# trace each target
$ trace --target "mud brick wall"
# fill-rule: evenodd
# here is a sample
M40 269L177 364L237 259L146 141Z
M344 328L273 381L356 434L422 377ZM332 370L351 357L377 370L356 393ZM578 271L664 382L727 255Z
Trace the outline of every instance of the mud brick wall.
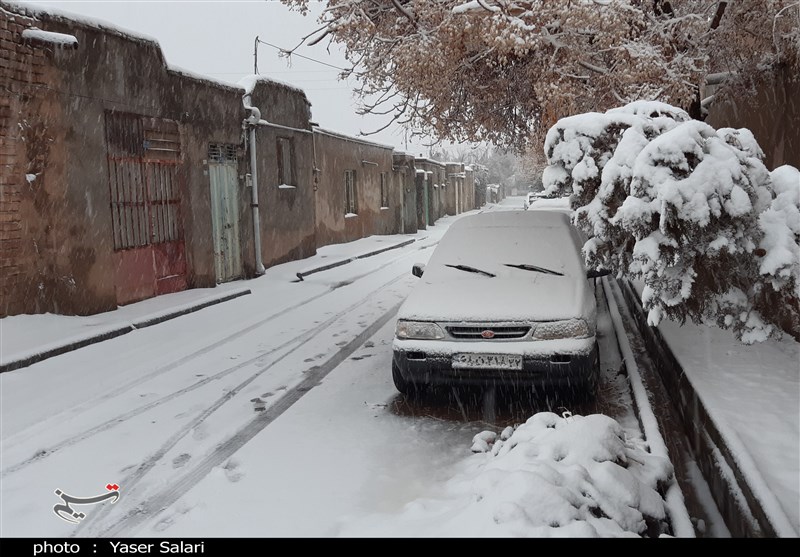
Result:
M34 180L30 183L25 176L41 174L45 160L45 152L37 152L36 139L45 140L40 129L32 129L29 117L49 95L46 85L48 62L46 52L24 43L21 36L23 30L36 24L34 19L17 14L12 14L0 8L0 275L0 315L35 311L35 302L25 295L29 285L29 277L35 274L36 259L32 240L29 235L30 217L24 207L31 201Z

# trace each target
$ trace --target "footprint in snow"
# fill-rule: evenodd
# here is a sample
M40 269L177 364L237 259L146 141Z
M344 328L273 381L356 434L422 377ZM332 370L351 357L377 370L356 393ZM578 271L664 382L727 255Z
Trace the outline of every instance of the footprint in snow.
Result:
M238 470L239 465L238 461L233 460L229 460L223 467L226 477L230 482L235 483L241 480L244 475L240 470Z
M182 453L182 454L174 458L172 462L172 466L176 469L184 466L190 459L191 455L187 453Z
M164 531L174 524L174 521L172 517L166 517L158 522L154 527L154 530L160 532Z

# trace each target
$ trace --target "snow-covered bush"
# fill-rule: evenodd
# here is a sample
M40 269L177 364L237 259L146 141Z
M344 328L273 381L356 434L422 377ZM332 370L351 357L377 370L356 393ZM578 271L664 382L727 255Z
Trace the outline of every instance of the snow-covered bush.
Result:
M572 416L562 417L550 412L542 412L533 416L515 429L509 428L496 440L492 431L476 435L473 447L485 450L463 462L460 471L443 484L436 497L415 500L407 504L399 515L375 516L351 529L362 534L366 531L372 535L447 536L478 536L543 537L613 537L658 536L668 528L666 506L660 492L672 479L673 469L668 459L650 454L636 442L627 439L620 424L606 415Z
M664 103L638 101L603 114L591 113L565 118L559 121L548 133L545 145L545 153L550 163L542 177L546 191L551 196L570 196L570 206L575 210L575 224L589 235L590 239L585 248L587 263L591 268L625 269L629 266L634 242L630 234L611 220L628 195L633 164L639 153L653 138L689 119L688 113Z
M796 168L785 165L774 170L771 174L773 190L775 197L768 208L758 215L758 226L763 234L759 246L763 254L760 260L758 271L771 288L764 286L755 303L762 313L773 312L775 322L782 330L795 332L800 331L800 244L800 171Z
M715 129L701 122L690 120L685 112L661 103L638 102L600 114L593 113L564 118L549 131L544 149L550 165L544 177L548 191L569 195L574 223L589 236L583 251L588 267L606 267L618 275L644 281L642 300L651 324L657 324L665 317L679 321L712 322L729 329L744 342L764 340L785 330L800 340L800 311L798 307L798 191L800 184L796 168L783 167L771 175L762 162L763 154L750 130Z

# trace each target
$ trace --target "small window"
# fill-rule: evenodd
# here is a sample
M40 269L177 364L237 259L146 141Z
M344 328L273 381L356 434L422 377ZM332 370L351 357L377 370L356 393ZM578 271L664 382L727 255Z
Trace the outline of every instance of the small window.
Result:
M277 142L277 153L279 186L296 186L294 176L293 161L294 157L293 148L293 143L291 138L278 137Z
M388 192L387 175L384 171L380 175L381 200L381 208L388 208L389 205Z
M345 214L357 214L357 200L356 202L357 195L355 171L353 170L345 170Z

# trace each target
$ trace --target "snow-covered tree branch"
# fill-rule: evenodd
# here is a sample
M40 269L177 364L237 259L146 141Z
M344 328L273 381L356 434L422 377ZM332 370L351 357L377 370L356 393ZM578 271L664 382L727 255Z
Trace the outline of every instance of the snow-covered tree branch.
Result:
M751 343L787 332L800 341L800 170L785 165L770 173L762 163L763 154L749 129L715 129L691 118L681 109L657 102L636 102L604 113L588 113L562 119L548 131L545 149L549 165L544 173L544 184L551 195L569 195L576 225L590 237L583 250L589 266L609 268L618 275L644 282L642 301L652 324L658 324L664 317L681 321L712 322L732 331L742 342Z
M327 0L320 35L343 44L361 85L357 92L366 100L392 90L402 98L392 116L406 120L417 131L459 141L488 141L524 150L531 138L539 144L544 132L564 115L601 110L639 99L661 100L700 113L699 87L709 72L741 79L778 63L800 68L800 7L795 0L739 0L735 3L704 0L641 1L634 0ZM309 0L282 0L301 11L307 10Z

